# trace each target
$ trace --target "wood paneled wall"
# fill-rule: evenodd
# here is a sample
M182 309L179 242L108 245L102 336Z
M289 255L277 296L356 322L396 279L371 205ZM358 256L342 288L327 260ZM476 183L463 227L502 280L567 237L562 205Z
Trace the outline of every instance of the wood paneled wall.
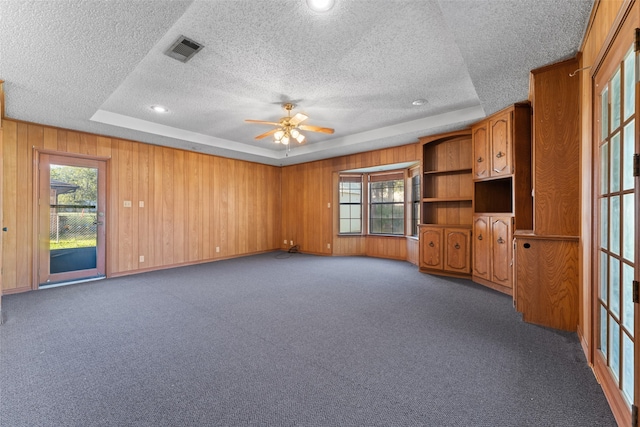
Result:
M5 293L18 292L31 289L33 281L34 228L33 223L33 167L37 149L108 158L107 255L107 275L112 276L231 257L278 249L281 234L279 229L281 174L280 168L123 140L5 119L3 129L3 225L9 228L4 235L3 270L3 288ZM125 200L132 201L132 208L122 207Z
M300 245L300 250L308 253L342 255L360 255L407 260L417 264L416 244L405 237L337 236L337 215L335 207L338 203L337 186L337 173L346 170L420 160L419 146L415 143L406 145L285 167L282 172L282 235L280 242L283 248L289 248L291 240L296 245Z
M579 294L580 308L578 326L578 333L588 359L592 362L593 334L591 321L593 317L591 304L592 286L592 264L591 260L593 240L592 231L592 203L593 185L591 176L593 156L592 141L592 130L593 122L592 99L593 93L592 70L588 69L579 73L580 83L581 135L580 166L581 174L580 190L581 208L580 235L579 249L580 253L580 263ZM604 46L607 38L619 13L627 8L630 0L597 0L593 8L588 28L582 45L580 67L592 67Z

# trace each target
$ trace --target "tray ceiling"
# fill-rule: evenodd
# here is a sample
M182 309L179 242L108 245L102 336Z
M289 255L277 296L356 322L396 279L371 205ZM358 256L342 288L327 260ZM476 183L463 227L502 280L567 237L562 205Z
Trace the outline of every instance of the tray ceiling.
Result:
M514 102L527 99L530 70L577 54L593 4L593 0L428 0L422 1L336 0L334 7L326 13L311 12L304 0L134 1L5 1L0 1L0 79L5 80L6 117L274 165L284 165L416 142L418 137L461 128ZM275 121L286 114L281 105L289 101L309 116L308 124L336 129L334 135L306 132L307 141L288 150L268 138L256 141L253 137L272 129L268 126L245 123L244 119ZM205 46L188 61L184 63L164 54L181 35ZM159 115L151 107L160 104L170 111ZM418 98L427 101L422 105L412 105Z

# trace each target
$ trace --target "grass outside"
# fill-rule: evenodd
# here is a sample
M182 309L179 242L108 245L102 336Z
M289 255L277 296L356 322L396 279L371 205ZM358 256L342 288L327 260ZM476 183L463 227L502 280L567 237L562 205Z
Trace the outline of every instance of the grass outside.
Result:
M80 237L70 238L66 239L62 238L57 242L54 240L50 240L50 250L63 249L69 249L87 247L96 247L96 237L86 236L78 236Z

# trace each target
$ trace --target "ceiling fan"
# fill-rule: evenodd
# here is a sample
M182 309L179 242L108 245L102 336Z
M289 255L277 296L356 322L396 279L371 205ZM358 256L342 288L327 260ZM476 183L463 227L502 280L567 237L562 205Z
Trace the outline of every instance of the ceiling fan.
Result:
M318 132L330 134L334 134L334 129L300 124L308 119L308 115L298 112L291 118L291 111L295 105L287 103L282 106L288 113L286 117L282 117L279 122L275 122L246 119L245 121L250 123L265 124L276 126L277 127L254 138L258 140L273 135L275 143L281 143L287 146L293 138L300 144L305 140L305 136L300 131L305 131Z

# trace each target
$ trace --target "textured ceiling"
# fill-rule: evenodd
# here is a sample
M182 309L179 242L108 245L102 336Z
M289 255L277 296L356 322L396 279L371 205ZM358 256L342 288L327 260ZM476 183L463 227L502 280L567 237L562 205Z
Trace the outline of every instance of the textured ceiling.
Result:
M529 70L575 55L579 47L594 0L337 0L330 12L318 13L309 10L304 0L133 1L0 1L0 79L5 80L7 117L275 165L284 165L415 142L418 137L463 127L514 102L527 99ZM268 138L257 141L253 137L270 130L270 126L245 123L244 118L275 121L286 114L280 105L289 101L310 117L305 124L335 128L334 135L306 132L307 141L288 150ZM181 34L206 46L186 64L163 54ZM158 115L149 108L153 105L164 105L170 112ZM426 99L424 106L411 105L414 99Z

